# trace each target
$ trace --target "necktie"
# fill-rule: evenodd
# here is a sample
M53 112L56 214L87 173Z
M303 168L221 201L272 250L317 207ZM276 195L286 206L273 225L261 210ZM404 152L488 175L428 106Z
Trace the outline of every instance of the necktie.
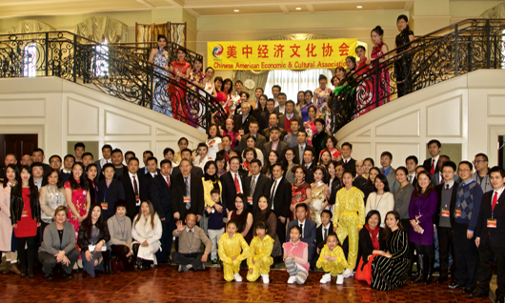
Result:
M170 189L170 181L168 175L166 178L167 185Z
M186 196L190 196L190 185L188 179L188 177L185 178L186 192ZM186 204L186 209L189 210L191 206L191 199L190 202Z
M299 226L302 232L302 239L303 237L303 224L299 224L301 225Z
M273 207L273 200L276 188L277 182L277 180L275 180L271 193L270 199L272 202L272 209Z
M256 184L256 179L253 175L252 180L252 182L250 194L248 194L252 197L253 196Z
M237 194L242 193L238 179L237 174L234 174L235 176L234 180L236 191Z
M138 190L138 186L135 176L133 176L134 192L134 193L137 197L139 195Z
M324 239L322 240L326 240L328 236L328 228L324 228L325 232L324 233Z
M384 175L385 175L385 170L383 168L381 173Z
M304 151L300 146L299 149L299 160L301 165L303 162L303 157Z
M344 164L346 164L347 166L348 160L344 160Z
M432 163L432 165L430 170L430 174L433 175L435 173L435 169L434 164L435 166L435 161L433 158Z
M410 175L409 174L408 179L409 183L412 183L412 176Z
M492 206L492 210L494 213L494 209L498 199L498 193L496 190L493 197Z
M445 182L445 181L442 175L441 178L440 184L446 183Z
M446 186L446 190L449 190L449 185L447 184Z

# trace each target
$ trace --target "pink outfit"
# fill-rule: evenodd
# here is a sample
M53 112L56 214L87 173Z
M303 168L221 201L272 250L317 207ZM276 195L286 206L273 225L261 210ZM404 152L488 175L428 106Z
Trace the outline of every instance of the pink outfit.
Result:
M388 67L384 66L379 73L379 83L376 83L378 77L374 75L374 85L378 85L378 90L379 96L374 96L374 102L377 102L377 98L379 101L379 106L389 102L390 100L390 88L389 86L390 82L390 78L389 71ZM385 43L381 42L376 46L374 46L372 51L371 58L375 59L383 55L382 48ZM377 65L378 61L374 61L371 66L375 67Z
M76 209L80 216L84 216L86 213L87 203L87 199L88 191L83 189L77 189L77 190L71 189L70 181L64 183L64 188L72 190L72 202L75 206ZM76 215L75 216L69 207L69 209L67 221L73 225L75 229L76 240L77 242L77 237L80 224Z
M239 135L239 133L238 132L234 133L233 131L223 131L223 136L230 136L231 140L231 148L236 148L234 147L238 146L238 142L237 138Z
M287 255L292 255L296 257L295 262L301 265L308 272L310 267L310 263L307 261L304 263L300 263L300 260L303 259L304 251L307 247L308 249L308 244L299 240L296 244L291 241L289 241L285 243L284 242L283 247Z

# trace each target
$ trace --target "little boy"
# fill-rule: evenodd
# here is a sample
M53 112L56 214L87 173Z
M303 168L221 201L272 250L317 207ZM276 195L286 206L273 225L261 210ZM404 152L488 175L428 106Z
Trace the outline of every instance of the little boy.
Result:
M206 206L205 209L206 214L208 217L208 236L212 243L211 260L214 265L218 263L217 259L218 245L220 236L224 233L224 219L227 218L227 213L226 209L222 204L220 200L220 191L217 189L212 189L211 192L211 197L214 202L222 207L223 207L222 212L218 212L214 207Z

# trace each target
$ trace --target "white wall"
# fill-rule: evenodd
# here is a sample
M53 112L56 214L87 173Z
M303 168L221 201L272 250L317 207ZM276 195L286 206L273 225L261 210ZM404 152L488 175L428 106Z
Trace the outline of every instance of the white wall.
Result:
M163 157L163 149L170 147L178 152L177 140L184 135L190 140L189 148L196 148L197 144L206 139L206 134L181 122L143 107L112 97L77 84L54 77L39 77L33 78L0 79L0 134L38 134L39 146L44 149L46 157L53 154L66 155L67 141L99 141L99 147L105 144L110 144L115 148L120 148L124 152L131 150L141 157L143 150L152 150L159 159ZM95 159L102 156L95 155Z
M462 159L473 160L475 153L484 152L489 156L489 165L493 166L498 164L498 152L497 147L498 135L505 135L505 71L499 70L479 70L438 84L395 100L368 113L348 124L337 132L336 136L340 144L347 141L353 143L353 158L360 159L371 157L378 161L382 152L388 150L393 154L393 167L404 165L404 161L407 156L412 154L418 156L421 163L426 157L426 143L431 139L435 138L446 144L462 144Z

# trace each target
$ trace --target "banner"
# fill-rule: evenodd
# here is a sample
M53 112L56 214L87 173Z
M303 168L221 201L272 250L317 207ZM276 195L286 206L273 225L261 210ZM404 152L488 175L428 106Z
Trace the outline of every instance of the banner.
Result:
M227 41L207 42L208 56L208 66L212 67L216 70L268 70L289 69L293 70L312 69L334 69L340 66L345 68L345 58L350 55L355 57L355 49L358 44L357 39L323 39L319 40L284 40L252 41Z

